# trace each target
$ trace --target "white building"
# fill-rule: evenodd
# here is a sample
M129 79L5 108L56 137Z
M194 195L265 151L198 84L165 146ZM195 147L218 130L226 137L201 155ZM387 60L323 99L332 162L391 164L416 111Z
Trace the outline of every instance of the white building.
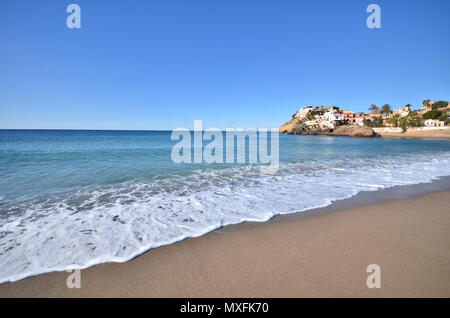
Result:
M394 115L394 114L398 114L402 117L404 117L408 116L411 111L411 109L409 105L405 106L397 110L395 110L391 113Z
M295 117L301 119L305 118L309 112L313 110L315 108L312 106L304 106L306 107L302 107L297 113Z
M306 121L305 124L307 126L316 126L323 129L329 129L329 128L333 129L334 127L335 126L331 123L323 121L317 120L309 120L311 121Z
M329 111L323 114L323 120L325 120L331 123L335 121L342 121L344 120L344 116L343 115L338 113L334 111Z
M344 116L334 111L328 111L321 115L316 115L315 117L317 120L331 122L342 120L344 120Z
M359 126L364 126L364 118L356 118L355 120L355 124Z
M427 127L443 127L445 126L445 122L444 121L440 121L436 119L428 119L424 121L424 126Z
M321 124L320 123L320 121L316 120L308 120L310 121L305 121L305 125L308 126L312 126Z

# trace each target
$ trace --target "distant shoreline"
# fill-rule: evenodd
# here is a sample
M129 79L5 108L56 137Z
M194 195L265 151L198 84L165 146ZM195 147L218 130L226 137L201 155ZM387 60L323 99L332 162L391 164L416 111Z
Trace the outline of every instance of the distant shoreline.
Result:
M405 139L435 139L450 140L450 127L430 128L432 127L408 128L405 132L401 128L379 127L372 127L352 125L349 124L338 126L333 129L314 126L315 127L304 127L299 120L295 119L295 118L282 125L279 129L279 134L296 135L311 135L339 137L370 137L394 138Z
M388 138L400 138L423 139L439 139L450 140L450 128L444 127L446 128L428 129L427 130L421 129L412 129L410 128L403 132L399 128L397 132L396 129L382 128L373 128L374 131L378 133L381 137Z
M71 131L78 132L83 131L90 132L88 131L103 132L101 131L110 132L159 132L157 131L165 132L169 132L174 130L172 129L166 129L146 130L120 129L12 129L0 128L0 131L52 131Z
M446 101L438 101L424 100L422 109L416 110L411 110L412 105L408 104L399 109L393 110L389 104L385 104L380 108L373 103L369 109L371 113L355 112L348 110L342 109L338 106L303 106L297 113L293 114L291 119L287 122L281 125L279 129L280 133L295 134L362 137L389 137L412 138L427 138L450 139L450 102Z

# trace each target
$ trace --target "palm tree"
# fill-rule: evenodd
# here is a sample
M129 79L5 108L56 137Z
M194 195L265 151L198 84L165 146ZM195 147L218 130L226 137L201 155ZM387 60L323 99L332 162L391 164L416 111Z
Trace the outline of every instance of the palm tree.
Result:
M372 104L369 109L371 112L372 113L377 113L379 110L378 106L374 104Z
M388 104L386 104L382 106L381 110L381 114L383 114L387 115L392 113L392 110L390 105Z
M432 100L428 99L426 101L425 99L422 103L424 107L428 106L430 101Z
M401 118L400 114L395 114L388 119L388 123L394 125L394 127L398 127L400 123L401 119Z

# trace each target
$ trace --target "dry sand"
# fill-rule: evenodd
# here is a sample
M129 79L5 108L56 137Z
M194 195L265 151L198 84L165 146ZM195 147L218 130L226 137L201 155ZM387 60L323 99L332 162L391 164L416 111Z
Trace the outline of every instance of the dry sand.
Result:
M153 250L127 263L111 263L94 266L81 272L81 289L67 289L65 280L69 274L65 272L45 274L14 283L0 285L0 297L24 296L39 297L213 297L286 297L450 297L450 192L439 192L421 195L412 199L391 201L307 217L232 228L214 232L199 238L188 239L179 243ZM379 264L381 268L381 289L366 288L366 267L370 264Z
M441 129L438 129L434 130L422 130L424 131L416 130L408 130L405 132L377 132L382 136L380 137L393 138L413 138L436 139L445 139L450 140L450 130Z

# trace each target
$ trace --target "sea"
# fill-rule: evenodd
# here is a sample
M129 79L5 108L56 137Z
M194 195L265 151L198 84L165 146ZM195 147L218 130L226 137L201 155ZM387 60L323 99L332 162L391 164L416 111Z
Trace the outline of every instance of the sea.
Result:
M402 185L425 183L450 175L450 141L434 140L279 135L279 165L277 170L264 172L259 163L175 163L172 159L172 150L179 140L172 140L172 131L10 130L0 130L0 283L18 280L41 273L87 267L104 262L125 262L156 247L172 244L186 238L200 236L224 226L249 221L263 222L281 214L296 213L331 205L333 201L349 198L363 191L372 191Z

